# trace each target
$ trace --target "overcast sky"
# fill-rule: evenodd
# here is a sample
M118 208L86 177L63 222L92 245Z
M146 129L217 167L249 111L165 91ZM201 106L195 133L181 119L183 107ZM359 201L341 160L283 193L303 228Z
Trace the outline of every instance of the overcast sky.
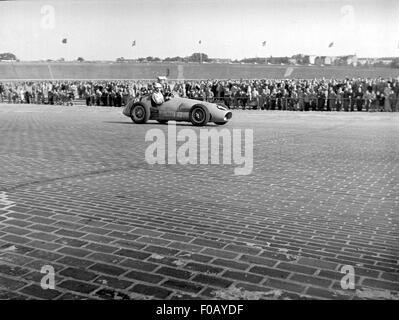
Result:
M366 0L358 1L336 0L269 0L134 0L38 1L23 1L0 2L0 52L13 52L22 60L55 59L62 57L69 59L75 59L80 56L86 59L114 60L118 57L133 58L152 56L164 58L168 56L186 56L200 50L212 57L240 59L245 57L288 56L298 53L325 55L356 54L361 57L399 56L399 0ZM60 42L64 38L69 39L66 45ZM132 40L136 40L136 46L132 47ZM330 42L334 42L333 48L328 47ZM262 41L267 41L266 46L262 46Z

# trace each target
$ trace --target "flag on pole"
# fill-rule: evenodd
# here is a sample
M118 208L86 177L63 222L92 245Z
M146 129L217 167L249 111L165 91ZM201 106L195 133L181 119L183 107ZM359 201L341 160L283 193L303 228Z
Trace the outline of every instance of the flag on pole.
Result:
M262 44L262 46L266 46L266 41L263 41Z
M62 41L63 44L66 44L67 42L67 38L63 38Z
M330 48L331 47L334 45L334 42L331 42L328 47Z
M203 41L199 40L199 44L203 43L201 42Z
M136 46L136 41L135 39L132 43L132 47L135 46Z

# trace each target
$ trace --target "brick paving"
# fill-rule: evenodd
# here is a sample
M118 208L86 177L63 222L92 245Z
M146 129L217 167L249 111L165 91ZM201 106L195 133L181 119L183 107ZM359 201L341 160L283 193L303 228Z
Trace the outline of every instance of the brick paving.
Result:
M244 299L398 299L399 283L399 177L399 114L333 113L310 113L235 111L232 122L224 128L254 129L254 170L250 176L235 176L232 165L148 165L144 160L146 131L152 127L167 131L167 126L157 124L135 125L116 108L0 105L0 299L217 299L229 297ZM355 268L356 290L344 290L340 287L341 267L349 264ZM52 265L56 273L54 290L43 290L40 286L43 265ZM192 127L178 126L178 130Z

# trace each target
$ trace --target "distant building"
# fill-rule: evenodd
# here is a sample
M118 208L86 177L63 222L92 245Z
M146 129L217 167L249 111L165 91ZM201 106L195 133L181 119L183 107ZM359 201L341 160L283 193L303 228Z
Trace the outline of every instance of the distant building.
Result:
M337 59L337 57L333 56L326 56L325 59L324 64L327 65L334 65Z
M393 62L393 58L378 58L375 63L385 65L389 65Z
M218 63L231 63L231 59L223 58L215 58L211 60L213 61L211 62Z
M357 62L359 66L360 65L362 66L373 65L375 63L376 59L368 58L358 58Z
M337 59L337 57L333 56L319 56L321 57L316 57L315 62L316 65L334 65Z
M314 64L317 65L324 65L325 57L326 56L317 56L316 58L315 56Z
M306 64L310 63L309 62L308 56L307 56L303 54L296 54L291 57L291 59L295 59L295 64L299 64L301 65Z
M355 55L350 55L346 57L347 65L351 65L356 66L357 64L357 56Z
M357 64L357 56L355 55L346 55L344 56L338 56L335 62L335 65L351 66L349 65L356 66Z
M305 58L306 61L307 59L307 63L311 64L315 64L315 61L317 56L315 55L307 55L303 58Z

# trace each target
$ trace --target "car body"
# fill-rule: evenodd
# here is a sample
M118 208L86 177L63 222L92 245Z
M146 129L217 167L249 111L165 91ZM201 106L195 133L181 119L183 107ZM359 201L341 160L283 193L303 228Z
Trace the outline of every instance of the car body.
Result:
M179 97L180 96L172 96L160 105L156 105L150 94L141 97L139 101L131 100L126 105L123 110L124 115L131 118L136 123L144 123L148 120L156 120L161 123L165 123L170 120L177 121L190 121L194 125L201 126L205 125L209 122L213 122L219 125L225 124L232 118L232 112L225 106L221 104Z

